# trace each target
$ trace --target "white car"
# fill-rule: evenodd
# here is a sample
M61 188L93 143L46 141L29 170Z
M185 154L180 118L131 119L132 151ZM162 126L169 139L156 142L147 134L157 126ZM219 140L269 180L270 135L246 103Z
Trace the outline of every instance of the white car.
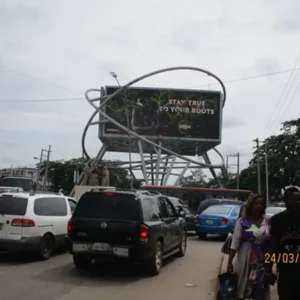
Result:
M268 218L270 218L274 215L279 213L285 210L286 208L284 207L270 206L266 208L265 216Z
M56 248L64 246L64 239L67 232L67 225L69 221L77 203L73 198L58 194L27 193L21 192L17 193L4 193L0 194L0 250L15 252L23 252L28 251L36 253L39 259L45 260L48 259Z

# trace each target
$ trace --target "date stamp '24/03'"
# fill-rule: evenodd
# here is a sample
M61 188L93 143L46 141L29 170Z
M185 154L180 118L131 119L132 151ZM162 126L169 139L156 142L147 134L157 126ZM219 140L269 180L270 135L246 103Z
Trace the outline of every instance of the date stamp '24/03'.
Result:
M298 253L266 253L264 256L264 263L267 264L273 263L278 264L282 264L280 263L287 264L295 264L300 263L300 254Z

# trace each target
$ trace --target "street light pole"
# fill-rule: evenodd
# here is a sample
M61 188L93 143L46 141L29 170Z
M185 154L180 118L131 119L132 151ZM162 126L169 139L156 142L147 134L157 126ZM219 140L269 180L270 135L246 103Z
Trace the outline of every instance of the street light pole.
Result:
M132 191L133 189L133 183L132 166L132 143L130 134L128 132L128 143L129 161L129 167L130 183L130 187ZM119 87L121 87L121 86L118 80L117 75L115 72L110 72L111 76L115 79ZM128 107L127 110L127 128L130 128L130 118Z

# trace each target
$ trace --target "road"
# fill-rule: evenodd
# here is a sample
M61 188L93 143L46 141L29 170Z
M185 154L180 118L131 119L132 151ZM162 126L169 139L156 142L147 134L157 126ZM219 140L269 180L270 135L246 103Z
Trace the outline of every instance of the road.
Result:
M221 241L215 238L205 241L201 241L195 236L189 236L188 245L186 256L182 258L172 258L167 261L159 276L151 277L142 276L139 268L130 267L126 265L110 265L94 264L88 272L80 273L74 268L70 254L57 254L48 261L36 262L21 257L17 258L4 254L0 254L0 300L92 300L96 299L123 300L141 299L145 300L162 299L199 299L208 300L213 298L213 292L219 264Z

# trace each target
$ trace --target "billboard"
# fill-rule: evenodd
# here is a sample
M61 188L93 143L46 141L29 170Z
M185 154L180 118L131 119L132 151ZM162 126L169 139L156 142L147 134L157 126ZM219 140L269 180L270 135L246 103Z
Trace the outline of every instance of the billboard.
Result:
M146 88L137 87L124 90L106 104L104 108L106 114L124 126L139 134L151 139L177 139L193 141L221 142L222 101L222 94L218 91L184 90L160 88ZM102 128L102 137L127 138L127 133L121 130L112 123L105 123ZM112 85L105 88L106 95L110 95L120 88Z

